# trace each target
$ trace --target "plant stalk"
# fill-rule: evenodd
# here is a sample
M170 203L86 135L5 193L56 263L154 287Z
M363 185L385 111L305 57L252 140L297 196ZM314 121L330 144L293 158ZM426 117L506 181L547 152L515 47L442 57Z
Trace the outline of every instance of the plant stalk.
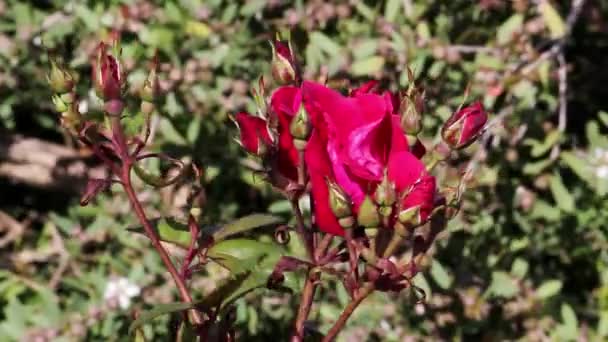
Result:
M358 291L355 297L345 308L341 314L338 319L330 329L327 334L322 341L325 342L329 342L333 341L344 327L347 321L362 301L370 295L374 290L374 286L370 283L368 283Z

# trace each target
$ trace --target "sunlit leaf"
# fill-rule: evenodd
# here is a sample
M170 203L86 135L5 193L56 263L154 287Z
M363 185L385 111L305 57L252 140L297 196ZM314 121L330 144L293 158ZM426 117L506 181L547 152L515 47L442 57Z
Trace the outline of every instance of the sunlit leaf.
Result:
M562 287L562 281L560 280L547 280L538 287L536 291L537 296L541 299L546 299L551 297L554 296L559 293Z
M193 304L189 303L170 303L168 304L161 304L155 305L152 309L141 312L139 316L136 320L132 322L129 328L129 334L133 334L134 330L145 324L150 323L154 319L160 316L177 312L181 312L193 307Z
M218 228L210 227L205 228L204 232L210 235L212 235L215 241L223 240L231 236L267 226L280 224L283 220L276 216L265 214L253 214L238 219L222 226Z

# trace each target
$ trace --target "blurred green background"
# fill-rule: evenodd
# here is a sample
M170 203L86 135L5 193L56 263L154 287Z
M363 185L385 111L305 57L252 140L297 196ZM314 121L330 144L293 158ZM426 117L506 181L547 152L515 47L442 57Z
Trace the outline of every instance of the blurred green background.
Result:
M96 43L114 29L122 32L124 64L134 91L145 77L148 63L157 48L162 64L162 115L154 119L153 148L205 166L206 203L203 220L211 224L254 212L271 212L290 219L289 204L252 176L255 166L232 140L238 134L228 115L243 109L254 111L249 89L261 74L269 80L270 39L277 32L290 35L308 78L329 77L331 86L345 88L373 78L392 90L408 85L406 66L410 66L427 92L424 140L428 148L436 140L439 126L459 104L466 84L471 83L471 97L480 99L492 114L492 126L480 145L464 152L475 160L476 174L462 211L436 243L428 269L415 280L427 293L427 302L416 304L409 294L376 294L360 307L340 338L350 341L455 340L602 340L608 337L608 198L608 3L603 1L493 0L464 1L402 0L375 1L191 0L157 1L0 1L0 340L54 341L91 340L130 340L127 330L135 310L175 299L173 285L148 241L125 230L136 221L119 189L84 208L77 204L86 176L103 173L98 163L60 128L45 78L51 54L79 72L78 89L88 113L98 112L100 104L90 87L90 63ZM257 290L236 303L238 340L287 340L298 296ZM348 300L346 292L332 280L323 284L310 318L325 332ZM138 184L139 195L152 215L170 214L184 204L188 186L177 186L158 192ZM194 278L193 291L203 297L225 273L217 266ZM167 340L176 324L163 316L143 330L149 340ZM445 169L453 175L466 166L466 157ZM126 119L136 128L143 119L133 114Z

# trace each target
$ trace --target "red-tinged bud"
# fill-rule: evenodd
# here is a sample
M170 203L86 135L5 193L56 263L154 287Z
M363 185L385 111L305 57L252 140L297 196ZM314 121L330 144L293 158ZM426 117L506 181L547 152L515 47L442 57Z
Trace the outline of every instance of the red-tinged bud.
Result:
M99 97L107 101L114 100L120 100L122 95L122 91L124 79L120 62L116 56L108 53L106 43L100 43L97 49L97 57L93 67L93 80L96 91Z
M461 149L466 147L475 141L480 136L487 121L487 114L480 102L475 102L473 104L463 108L453 114L444 124L441 131L442 137L445 143L449 145L451 149Z
M295 82L297 77L297 68L290 44L286 41L282 41L278 39L274 39L271 44L273 54L271 68L271 72L273 77L276 82L283 85Z
M270 147L274 145L267 126L267 122L261 118L252 116L246 113L239 113L235 115L235 120L240 132L240 143L246 151L255 155L262 157L268 152Z
M312 125L308 114L303 104L300 107L300 108L296 114L293 118L290 124L290 132L293 137L294 142L294 146L299 150L304 150L307 141L312 131Z
M337 218L339 223L342 228L350 228L354 225L355 221L352 215L352 202L346 193L341 189L339 185L335 183L328 180L327 182L329 193L329 202L332 212Z
M435 206L436 183L435 178L424 171L415 183L401 195L401 199L399 204L398 219L405 227L414 227L424 223L429 217Z
M365 197L359 208L359 211L357 217L357 221L359 225L366 228L370 228L379 227L381 222L380 223L380 218L378 210L378 207L374 204L372 200L369 196L365 196Z
M69 92L73 89L74 83L73 77L69 71L62 67L58 65L55 61L51 59L51 70L49 74L47 74L47 81L51 87L54 92L58 94L64 94Z

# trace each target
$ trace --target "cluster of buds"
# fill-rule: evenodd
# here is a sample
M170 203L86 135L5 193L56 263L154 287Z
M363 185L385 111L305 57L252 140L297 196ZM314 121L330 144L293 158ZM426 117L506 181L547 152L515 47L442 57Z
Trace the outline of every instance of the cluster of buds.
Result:
M77 132L82 120L78 107L76 96L74 91L75 83L73 75L66 69L55 61L51 59L51 68L50 72L47 76L47 80L54 93L52 99L56 111L60 113L62 126L71 132Z
M273 55L270 73L279 87L273 91L268 106L262 91L255 91L257 105L262 104L257 116L239 112L235 118L240 130L240 144L250 153L262 159L267 181L290 196L294 204L306 191L310 191L314 228L305 230L301 221L298 232L312 259L299 264L321 266L344 261L347 253L351 271L343 275L345 287L354 298L362 287L383 291L397 291L413 286L410 280L421 269L426 252L447 221L456 214L465 183L463 178L455 191L438 190L436 177L432 174L435 165L448 158L452 151L463 149L482 135L488 116L479 102L457 109L441 128L442 142L433 147L429 155L418 137L422 131L425 109L425 91L416 84L412 70L408 68L409 88L395 94L377 90L378 82L371 81L349 92L348 96L320 84L302 79L290 43L276 39L271 42ZM344 238L343 250L332 253L309 234L316 231ZM409 261L403 263L392 258L407 246L411 249ZM361 261L365 262L364 274L359 274ZM297 185L298 192L287 191L293 184ZM282 264L281 270L292 268Z

